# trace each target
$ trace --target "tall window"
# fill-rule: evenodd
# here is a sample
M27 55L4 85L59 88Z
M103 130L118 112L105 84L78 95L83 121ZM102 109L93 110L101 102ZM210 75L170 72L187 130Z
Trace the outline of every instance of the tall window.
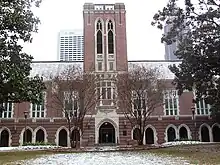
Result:
M114 83L109 81L110 82L102 82L98 83L97 90L98 97L101 99L115 99L115 92L114 94L115 90Z
M45 112L46 108L45 107L46 93L44 93L43 99L41 104L39 104L31 103L31 117L34 118L41 118L45 117Z
M97 54L102 54L103 52L102 47L103 47L102 32L102 24L100 20L98 20L96 26L96 31L97 31L96 35L96 39L97 45L96 43L97 49Z
M205 103L205 101L206 100L202 99L198 102L197 101L196 108L197 115L209 115L210 113L210 105Z
M72 116L77 117L79 114L79 108L78 101L79 97L78 96L78 92L74 91L73 92L65 91L64 94L64 105L65 113L64 111L65 115L67 112L68 116Z
M113 24L111 20L108 22L108 27L107 25L108 31L108 52L109 54L113 54L114 52L114 41L113 28Z
M137 93L136 90L134 93L134 91L132 92L133 98L132 96L133 100L133 106L134 114L137 116L139 116L143 114L146 110L146 101L145 94L141 95L143 96L138 95L144 91L140 92Z
M10 118L14 117L12 116L14 108L14 104L11 102L7 102L9 103L4 103L0 105L1 109L0 107L0 118Z
M164 100L165 106L164 104L165 111L165 115L178 115L179 113L179 104L178 91L176 90L166 90L164 93Z

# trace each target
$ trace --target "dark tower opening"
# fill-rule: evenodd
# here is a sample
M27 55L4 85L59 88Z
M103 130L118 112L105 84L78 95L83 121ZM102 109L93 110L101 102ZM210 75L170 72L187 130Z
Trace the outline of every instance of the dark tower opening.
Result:
M147 128L145 133L146 143L147 144L154 144L154 133L152 128Z
M0 147L8 147L9 145L9 132L7 130L3 130L1 133L0 140Z
M58 145L60 146L67 147L67 131L64 129L62 129L59 133L59 144Z
M45 137L44 132L42 129L39 129L36 134L36 142L44 142L45 141Z
M170 127L167 131L168 142L174 141L176 138L176 132L174 128Z
M202 126L201 131L201 141L204 142L210 142L209 131L209 130L206 126Z

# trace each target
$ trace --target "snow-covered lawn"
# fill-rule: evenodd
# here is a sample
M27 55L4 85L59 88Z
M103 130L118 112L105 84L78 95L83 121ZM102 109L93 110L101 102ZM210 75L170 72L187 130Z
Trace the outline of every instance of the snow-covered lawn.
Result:
M25 146L11 147L0 147L0 152L11 151L18 151L33 150L42 150L49 149L60 148L57 146L53 146L47 145L49 146Z
M99 153L93 152L89 152L85 153L80 153L62 154L58 154L43 156L39 158L19 162L19 164L24 165L189 165L189 163L185 160L179 158L167 157L158 156L156 155L144 152L97 152Z
M210 142L206 142L194 141L177 141L173 142L167 142L160 145L163 147L174 146L185 145L189 145L204 144L208 144L209 143L210 145Z
M11 151L19 151L36 150L45 150L50 149L63 148L58 146L53 146L47 145L49 146L27 146L9 147L0 147L0 152ZM120 147L118 146L105 146L103 147L98 147L82 148L85 151L117 151L123 149L130 149L133 147L131 146ZM206 142L192 141L178 141L174 142L168 142L161 144L156 145L152 145L152 146L165 147L173 146L184 145L201 144L205 144L209 143L210 145L210 142ZM64 147L65 149L69 147Z

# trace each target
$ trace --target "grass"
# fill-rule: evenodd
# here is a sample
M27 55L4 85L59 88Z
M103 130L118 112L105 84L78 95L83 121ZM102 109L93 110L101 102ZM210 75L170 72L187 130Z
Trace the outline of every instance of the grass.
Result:
M204 165L215 165L220 164L220 144L217 144L213 145L190 145L172 147L159 149L154 149L150 152L161 155L166 155L176 157L180 157L186 160L190 160L188 161L193 164Z
M16 161L30 159L38 157L42 155L51 154L52 154L52 152L44 151L19 151L15 152L0 152L0 165L9 164Z

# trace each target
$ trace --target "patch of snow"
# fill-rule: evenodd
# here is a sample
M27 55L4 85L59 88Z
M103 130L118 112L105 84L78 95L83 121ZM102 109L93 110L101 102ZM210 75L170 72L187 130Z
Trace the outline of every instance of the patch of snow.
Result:
M206 144L206 143L198 141L177 141L173 142L167 142L160 145L164 147L171 146L186 145L199 144Z
M51 149L60 148L57 146L53 146L47 145L49 146L25 146L11 147L0 147L0 152L9 151L19 151L34 150L40 150Z
M39 158L25 161L20 161L19 164L26 165L79 165L109 165L107 164L114 165L135 165L133 164L140 165L177 165L175 164L182 165L189 165L189 162L180 158L176 158L164 156L159 156L145 152L97 152L99 153L92 152L89 152L85 153L80 153L62 154L58 154L43 156Z

